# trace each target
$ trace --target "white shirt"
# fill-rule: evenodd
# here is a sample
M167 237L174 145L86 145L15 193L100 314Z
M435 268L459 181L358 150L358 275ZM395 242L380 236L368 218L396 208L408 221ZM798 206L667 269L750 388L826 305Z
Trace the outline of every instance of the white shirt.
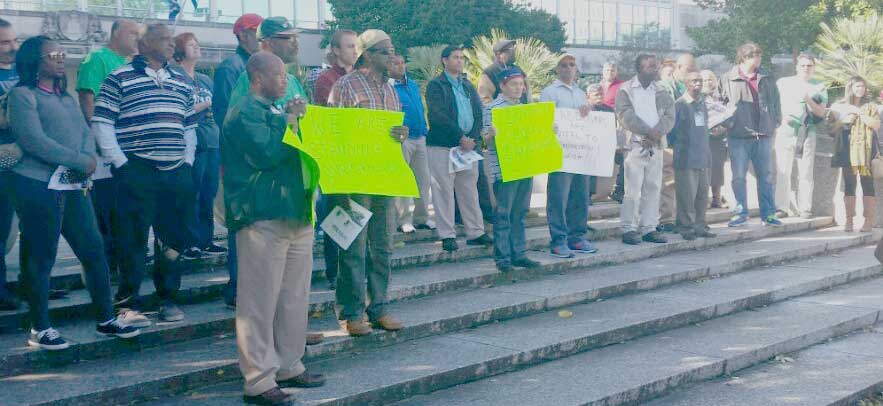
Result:
M647 88L643 87L636 77L630 82L631 94L631 101L637 115L648 127L653 128L659 123L660 119L656 104L656 99L657 85L655 81L650 84Z

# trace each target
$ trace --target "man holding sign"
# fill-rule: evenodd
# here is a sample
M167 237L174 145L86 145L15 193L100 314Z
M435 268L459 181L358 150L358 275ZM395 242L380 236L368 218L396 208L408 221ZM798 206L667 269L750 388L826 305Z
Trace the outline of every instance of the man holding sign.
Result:
M497 146L497 126L493 125L492 114L506 107L519 105L525 88L525 75L519 68L509 68L500 72L501 94L487 106L484 116L484 126L482 134L488 146L486 158L490 174L494 180L494 193L496 200L494 227L494 251L496 267L502 272L511 271L513 266L532 268L539 266L539 263L528 258L525 253L526 247L524 220L529 210L532 186L532 176L504 180L502 160L504 155ZM528 162L522 161L509 164L528 166Z
M299 99L287 103L284 112L272 104L285 95L288 81L282 60L268 51L253 54L247 64L250 86L248 94L229 111L222 134L221 151L225 174L223 178L227 228L235 232L239 274L237 286L236 333L240 368L245 381L245 402L252 404L289 404L292 400L278 386L310 387L323 385L324 377L307 372L301 360L305 350L313 251L312 204L316 177L309 173L314 167L302 164L306 158L298 151L282 142L289 125L297 131L299 118L305 110L305 102Z
M344 321L347 332L353 336L363 336L372 333L372 324L389 331L399 330L404 327L399 320L386 312L387 290L390 274L390 260L392 253L392 233L394 226L394 201L391 197L355 194L351 195L330 195L329 207L340 206L348 210L350 200L370 210L372 214L365 231L359 234L347 250L341 252L336 297L337 304L340 308L339 319ZM396 92L388 82L388 72L392 57L396 54L390 38L384 31L368 29L358 37L358 60L354 71L342 77L332 88L329 98L329 106L395 111L401 111L402 107ZM391 127L390 135L400 143L408 137L408 128L402 126ZM365 280L370 306L366 305ZM362 318L366 312L371 325Z
M549 173L547 185L547 204L546 208L551 238L551 255L560 258L570 258L574 256L574 252L593 253L598 251L586 238L589 204L589 176L582 174L562 172ZM544 102L553 102L557 108L577 110L582 118L588 116L590 110L585 96L575 82L577 74L576 59L571 55L563 55L556 68L557 80L542 90L540 100ZM577 136L583 136L588 134L577 134Z

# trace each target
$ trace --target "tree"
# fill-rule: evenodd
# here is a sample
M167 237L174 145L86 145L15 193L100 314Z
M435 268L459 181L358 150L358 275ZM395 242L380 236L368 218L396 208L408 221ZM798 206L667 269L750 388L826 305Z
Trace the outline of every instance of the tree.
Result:
M852 17L883 10L883 0L694 0L700 7L724 13L726 17L711 21L703 27L687 27L687 33L695 43L698 53L714 53L726 55L732 62L735 49L740 45L749 41L757 43L764 49L764 61L769 62L773 54L786 53L795 57L802 50L807 49L821 32L821 22L830 22L841 16Z
M871 88L878 89L883 85L883 18L879 17L877 13L873 12L865 16L853 18L844 18L836 19L832 25L822 23L822 32L815 45L823 57L818 61L816 70L818 77L833 86L842 86L851 76L860 76L866 80Z
M631 34L623 35L622 44L622 50L620 51L617 64L620 77L629 77L635 75L634 62L638 55L642 53L652 53L657 54L661 59L662 55L671 52L671 34L670 30L660 30L657 23L653 22L643 27L642 29Z
M472 37L489 34L492 28L499 27L516 37L532 37L543 41L551 50L558 51L564 46L565 36L563 25L558 18L544 11L531 10L521 6L516 6L506 0L329 0L335 20L330 22L331 29L346 28L361 31L371 28L384 30L391 36L396 47L404 51L412 47L445 44L469 45Z
M517 38L515 46L516 64L523 70L527 77L531 93L531 99L536 99L544 88L554 81L553 72L562 54L549 50L542 42L534 38ZM494 62L493 44L498 40L504 38L514 38L502 30L493 29L490 36L480 36L473 39L473 47L463 50L467 60L466 72L468 76L476 85L484 69Z

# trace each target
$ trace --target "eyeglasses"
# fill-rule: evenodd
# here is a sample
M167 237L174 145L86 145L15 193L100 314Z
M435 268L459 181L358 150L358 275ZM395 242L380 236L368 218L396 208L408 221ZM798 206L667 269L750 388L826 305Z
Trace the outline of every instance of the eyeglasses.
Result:
M63 51L55 51L45 54L41 55L41 57L47 57L52 60L64 60L66 57L66 53Z
M574 67L577 65L574 63L560 63L559 66L564 67Z
M394 55L397 53L396 52L395 48L390 47L388 48L371 48L367 51L374 53L377 53L388 56Z

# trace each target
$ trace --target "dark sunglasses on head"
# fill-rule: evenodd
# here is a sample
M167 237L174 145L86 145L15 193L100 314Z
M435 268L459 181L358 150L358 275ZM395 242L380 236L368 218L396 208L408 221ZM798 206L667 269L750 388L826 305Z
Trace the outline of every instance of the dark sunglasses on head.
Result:
M41 55L41 57L47 57L52 60L62 60L66 58L66 53L63 51L55 51L45 54Z
M388 56L397 54L396 53L395 48L390 47L388 48L372 48L367 51L369 51L373 53L377 53Z

